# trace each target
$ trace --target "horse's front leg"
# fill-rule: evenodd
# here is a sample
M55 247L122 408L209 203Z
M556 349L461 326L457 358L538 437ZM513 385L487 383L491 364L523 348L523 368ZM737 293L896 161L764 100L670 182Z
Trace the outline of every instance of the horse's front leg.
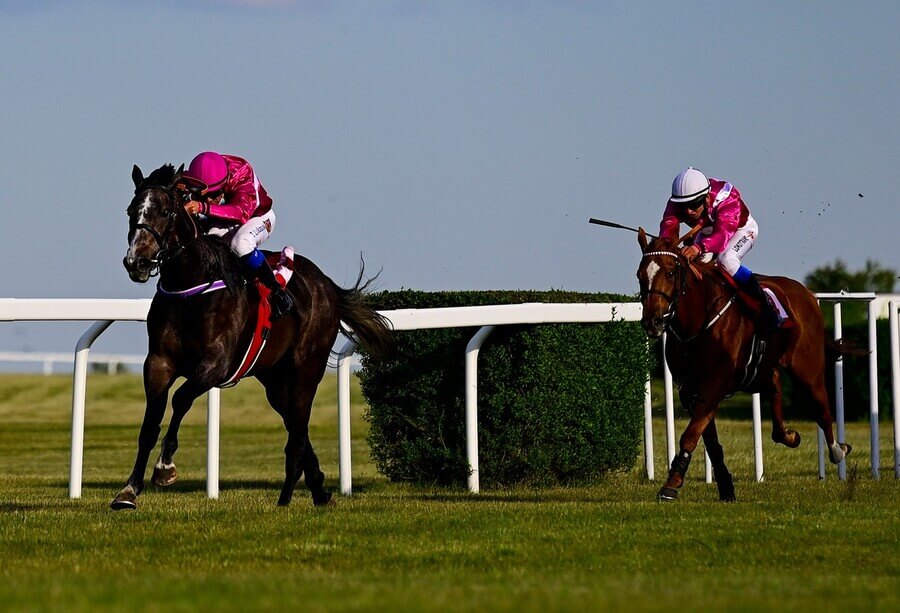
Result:
M174 455L178 447L178 434L181 423L195 400L209 389L208 385L197 383L195 379L190 379L180 386L173 395L172 400L173 415L163 441L160 455L154 467L152 478L152 484L159 486L169 486L177 479L177 473L174 461Z
M701 436L711 422L718 407L719 400L714 400L709 397L698 397L692 406L685 406L691 413L691 419L680 440L680 450L672 461L667 481L656 496L660 500L675 500L682 485L692 457Z
M116 496L110 505L114 510L135 509L137 496L144 490L144 476L150 454L158 439L161 423L167 402L168 392L175 378L174 368L169 360L156 356L148 356L144 366L144 385L147 402L144 416L138 439L138 450L134 466L125 486Z

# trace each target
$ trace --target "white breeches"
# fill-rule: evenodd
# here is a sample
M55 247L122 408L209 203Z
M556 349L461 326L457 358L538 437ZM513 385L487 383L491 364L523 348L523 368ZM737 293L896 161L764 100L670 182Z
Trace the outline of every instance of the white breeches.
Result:
M237 225L226 220L220 220L212 219L207 234L222 237L229 241L231 249L239 256L245 256L261 245L274 231L276 218L273 209L258 217L254 217L242 225Z
M751 250L758 235L758 225L752 217L748 217L746 224L735 232L727 244L723 252L718 255L717 260L718 266L732 276L736 273L741 264L742 258Z

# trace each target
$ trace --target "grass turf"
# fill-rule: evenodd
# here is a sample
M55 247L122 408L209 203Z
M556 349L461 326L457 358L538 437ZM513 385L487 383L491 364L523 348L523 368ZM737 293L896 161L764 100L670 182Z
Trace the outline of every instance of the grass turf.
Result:
M0 589L0 610L273 610L296 606L314 610L593 610L598 608L652 610L684 606L734 610L838 608L896 610L900 601L900 483L893 478L890 424L882 424L881 481L869 478L868 424L848 424L847 438L855 447L848 461L848 481L837 481L833 466L826 481L817 480L815 427L806 421L792 424L805 436L803 446L792 451L765 441L766 481L754 482L750 421L724 421L719 428L729 465L735 475L738 503L719 503L714 485L705 484L699 453L677 503L657 503L654 498L664 472L662 423L655 424L657 482L649 483L641 476L643 461L630 472L610 475L588 486L537 490L514 488L471 495L459 489L420 488L390 483L378 475L368 456L360 394L354 389L353 431L354 495L318 510L301 484L290 508L275 507L283 472L284 430L253 380L223 393L221 440L221 498L214 501L205 497L205 408L200 400L183 425L178 455L179 482L162 492L150 486L135 512L111 512L107 505L130 472L144 403L138 375L92 376L89 380L83 499L67 500L70 424L71 379L63 376L4 375L0 377ZM311 424L311 436L331 488L337 490L336 400L333 377L322 384Z

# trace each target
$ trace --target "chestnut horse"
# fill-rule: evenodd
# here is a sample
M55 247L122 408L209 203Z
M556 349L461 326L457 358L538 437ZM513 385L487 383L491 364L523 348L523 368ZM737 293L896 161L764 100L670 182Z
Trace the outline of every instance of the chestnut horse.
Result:
M129 207L129 248L123 263L133 281L142 283L158 272L160 289L153 299L147 319L149 350L143 369L146 409L138 440L137 458L126 485L111 503L112 509L133 509L144 486L144 476L150 453L156 444L170 389L178 376L187 379L172 396L172 416L153 475L154 485L170 485L176 478L173 457L178 445L177 435L180 424L196 397L225 382L241 363L252 335L260 296L256 288L244 281L240 262L224 241L199 233L194 218L186 213L178 186L182 171L165 164L145 178L136 165L132 172L136 193ZM295 273L286 287L296 303L292 311L273 322L266 344L249 373L263 384L269 403L282 418L288 435L285 451L285 478L277 504L287 505L302 474L316 506L326 504L332 496L324 487L324 476L308 436L308 424L315 391L322 378L339 329L349 335L342 322L349 324L355 338L376 355L390 344L391 333L383 317L365 305L362 268L354 288L342 289L309 260L298 255L293 262ZM203 286L223 279L227 288L184 298L174 296L179 291Z
M772 406L773 440L792 448L800 444L800 434L784 427L782 408L781 371L789 373L798 389L809 395L815 408L815 420L825 433L831 462L838 463L850 452L851 446L835 441L832 429L833 422L826 384L826 349L834 345L826 337L821 313L815 296L800 283L785 277L761 277L762 284L771 289L789 314L790 320L772 333L760 352L755 351L755 319L739 299L738 291L713 264L690 263L681 255L679 246L697 234L698 226L676 241L656 238L649 242L645 231L641 227L638 238L643 254L637 273L643 310L641 323L649 337L657 338L667 331L666 360L678 385L681 404L690 415L690 421L680 440L680 450L672 462L667 481L658 493L658 499L675 500L701 435L711 461L721 501L735 500L733 480L726 466L714 419L721 401L737 391L758 392Z

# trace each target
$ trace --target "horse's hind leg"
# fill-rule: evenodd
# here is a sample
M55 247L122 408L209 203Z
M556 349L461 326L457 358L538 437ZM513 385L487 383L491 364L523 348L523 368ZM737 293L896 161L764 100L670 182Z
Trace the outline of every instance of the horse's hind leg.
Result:
M162 443L160 455L154 467L152 478L152 484L159 486L167 486L173 483L178 476L174 462L174 454L178 447L178 432L183 419L192 406L193 402L208 389L188 379L172 396L173 415Z
M829 457L831 462L837 464L849 454L852 449L850 445L836 441L833 432L833 419L825 383L824 373L819 373L810 380L795 376L795 380L800 387L809 394L813 402L815 413L814 418L824 434L829 450Z
M285 454L285 480L278 501L278 506L285 506L290 503L296 486L302 476L306 471L306 482L312 494L314 504L319 505L327 503L332 495L323 488L324 476L319 467L318 460L308 438L308 426L316 385L301 384L302 377L297 377L296 381L286 384L272 380L263 380L269 402L282 417L289 438L284 450Z
M784 422L782 399L781 373L777 368L772 371L771 379L763 383L761 391L762 395L768 399L771 405L772 411L772 440L776 443L780 443L790 448L795 448L799 446L801 441L800 434L795 430L786 428Z
M307 435L306 444L304 448L303 463L303 469L305 476L305 482L312 495L314 504L319 507L326 504L332 499L332 494L324 488L325 475L320 468L319 462Z
M703 438L706 451L710 458L719 494L720 501L731 502L735 501L735 493L732 474L728 471L724 461L724 451L718 439L717 428L714 418L709 424L703 434Z

